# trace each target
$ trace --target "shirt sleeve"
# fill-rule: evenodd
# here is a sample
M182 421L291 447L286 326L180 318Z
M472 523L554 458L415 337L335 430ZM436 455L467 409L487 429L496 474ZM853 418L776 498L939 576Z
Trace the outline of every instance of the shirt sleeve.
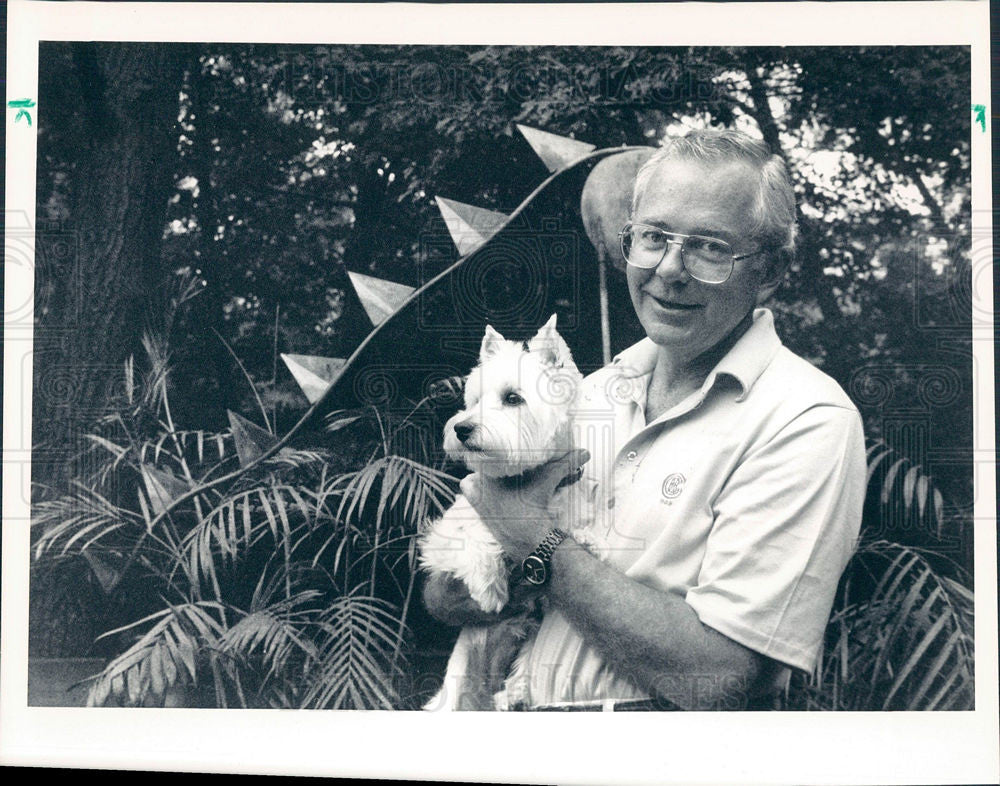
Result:
M714 519L697 583L687 592L686 600L705 624L753 650L795 668L811 671L817 658L840 577L856 545L865 494L866 466L863 432L857 411L833 405L819 405L802 412L763 445L751 451L733 472L714 503Z

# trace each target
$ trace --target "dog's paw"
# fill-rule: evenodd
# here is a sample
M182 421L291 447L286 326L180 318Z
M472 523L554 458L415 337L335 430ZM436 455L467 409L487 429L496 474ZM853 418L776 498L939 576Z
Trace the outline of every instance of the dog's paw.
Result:
M470 583L470 594L473 599L485 612L496 613L502 610L507 604L509 597L507 576L499 574L489 576L479 575L466 578Z

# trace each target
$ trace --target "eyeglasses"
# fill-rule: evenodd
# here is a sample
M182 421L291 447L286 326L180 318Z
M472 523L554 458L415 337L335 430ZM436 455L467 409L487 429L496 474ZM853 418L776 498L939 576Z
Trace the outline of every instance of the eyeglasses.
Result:
M637 268L648 269L656 268L667 254L671 245L680 245L682 264L692 278L704 283L721 284L728 280L732 273L735 261L759 254L761 250L735 256L729 242L708 236L690 235L666 231L654 226L636 223L627 223L619 233L622 253L627 263Z

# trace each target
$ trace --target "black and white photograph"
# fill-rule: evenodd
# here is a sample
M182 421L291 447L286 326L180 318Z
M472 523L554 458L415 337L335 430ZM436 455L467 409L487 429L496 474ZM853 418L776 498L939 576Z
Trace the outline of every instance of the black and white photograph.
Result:
M961 783L997 778L997 561L988 3L978 2L538 5L50 3L19 1L9 7L5 229L2 763L18 765L542 783Z

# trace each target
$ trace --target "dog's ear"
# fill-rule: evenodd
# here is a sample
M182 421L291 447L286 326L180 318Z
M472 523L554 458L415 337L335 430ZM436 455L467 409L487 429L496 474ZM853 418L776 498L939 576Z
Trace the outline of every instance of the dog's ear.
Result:
M481 344L480 353L479 357L481 362L494 355L502 346L505 340L503 336L491 326L487 325L485 330L485 334Z
M529 352L539 352L542 356L545 363L559 367L572 362L570 350L565 342L556 329L557 315L553 314L528 343L527 347Z

